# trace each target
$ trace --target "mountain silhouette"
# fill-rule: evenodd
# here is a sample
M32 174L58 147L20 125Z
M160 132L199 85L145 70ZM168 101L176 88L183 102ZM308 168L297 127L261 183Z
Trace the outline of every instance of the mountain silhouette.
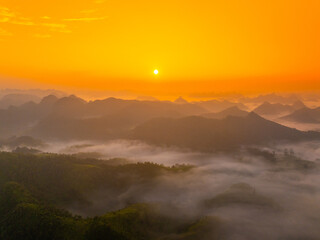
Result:
M206 101L202 101L196 102L193 103L205 109L207 109L208 112L220 112L227 109L228 108L236 106L240 109L243 110L247 110L248 108L244 104L240 103L231 102L226 100L222 101L216 100L210 100Z
M265 115L282 115L290 113L294 111L295 109L293 106L289 105L282 104L278 103L273 103L265 102L259 106L252 111L262 116Z
M271 94L260 95L252 98L248 97L243 97L245 98L240 99L240 102L247 103L262 103L267 102L272 103L291 104L292 104L297 101L299 101L299 97L293 94L292 94L288 96L282 96L275 93L269 93Z
M153 118L163 117L176 118L194 115L199 115L207 111L206 110L192 103L182 104L177 104L167 101L148 101L126 100L111 98L103 100L99 100L88 103L76 97L72 96L58 100L54 105L52 112L47 116L39 121L31 130L28 134L41 138L68 139L107 139L119 137L124 137L128 132L138 125Z
M294 141L320 139L320 133L314 132L304 132L289 128L263 118L252 112L245 117L228 117L222 120L212 119L196 116L177 119L161 118L151 120L135 128L131 137L153 144L167 146L173 146L200 151L204 151L227 150L234 149L242 145L252 145L267 143L273 143L279 141Z
M222 119L228 116L234 116L243 117L249 114L248 113L247 111L240 110L237 106L233 106L233 107L228 108L220 112L216 113L206 113L201 115L201 116L209 118L220 119Z
M300 100L298 100L292 104L292 107L296 110L301 109L306 107L306 105Z
M177 98L174 102L174 103L183 104L188 103L188 101L184 99L184 98L180 96L180 97Z
M295 122L300 123L320 123L320 107L313 109L305 107L305 108L300 109L295 111L292 113L281 118L283 120Z
M2 109L6 109L11 106L20 106L28 102L32 102L30 101L37 103L42 99L37 96L29 94L9 94L4 96L3 96L0 101L0 108Z
M57 97L54 95L49 95L45 97L41 100L40 105L41 103L41 105L49 107L50 105L51 107L58 101L58 97Z
M28 102L20 106L12 106L7 109L0 109L0 134L2 138L6 138L15 135L19 135L24 134L27 129L36 124L42 119L52 112L52 108L57 100L54 96L50 96L45 98L39 103L37 104L33 102Z

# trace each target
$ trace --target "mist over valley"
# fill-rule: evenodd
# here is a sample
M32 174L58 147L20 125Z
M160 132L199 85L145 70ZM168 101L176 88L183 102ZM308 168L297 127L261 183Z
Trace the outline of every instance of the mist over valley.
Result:
M181 98L174 102L154 100L150 101L109 98L103 100L87 101L73 95L64 97L49 95L37 102L28 102L0 110L1 134L0 173L1 207L2 220L0 230L5 239L21 239L17 228L23 229L21 234L32 231L23 218L13 224L13 219L20 214L34 218L33 226L38 229L52 221L57 225L51 231L65 239L101 239L97 236L115 239L309 239L319 239L320 207L318 203L320 195L320 179L318 175L320 160L320 133L316 129L303 129L309 126L301 121L297 127L282 125L276 120L289 113L293 114L307 108L301 100L292 99L288 102L266 104L264 98L252 108L246 105L248 101L220 100L189 102ZM37 218L38 214L46 214L46 219ZM126 229L120 228L125 220L127 225ZM45 239L51 237L38 231Z

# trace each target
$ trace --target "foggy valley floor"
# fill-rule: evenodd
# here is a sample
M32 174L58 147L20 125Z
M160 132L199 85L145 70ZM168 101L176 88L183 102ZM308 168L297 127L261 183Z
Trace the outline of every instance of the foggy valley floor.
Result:
M0 153L1 181L1 235L5 239L178 239L318 239L320 235L319 228L319 175L318 142L306 142L295 145L271 146L264 148L250 148L228 153L203 153L173 149L164 149L137 142L118 141L99 145L78 142L53 146L60 154L46 153L14 153L4 152ZM89 157L100 153L100 160ZM68 213L59 209L65 209Z

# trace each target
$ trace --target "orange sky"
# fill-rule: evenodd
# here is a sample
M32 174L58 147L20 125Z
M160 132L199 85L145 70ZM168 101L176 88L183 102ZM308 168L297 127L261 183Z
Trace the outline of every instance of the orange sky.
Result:
M212 92L245 92L320 90L320 0L314 0L205 0L189 1L163 0L159 1L143 0L25 0L0 0L0 87L46 87L62 89L77 89L126 91L155 96L206 94ZM153 74L153 69L159 69L159 76Z

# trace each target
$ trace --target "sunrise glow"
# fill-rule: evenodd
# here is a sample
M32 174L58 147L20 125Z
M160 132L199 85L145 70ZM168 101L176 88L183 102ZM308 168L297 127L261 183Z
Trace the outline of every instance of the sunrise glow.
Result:
M144 0L135 1L71 0L38 0L24 1L0 1L0 80L4 87L18 87L32 88L41 86L47 88L121 91L125 85L126 91L136 95L155 95L159 97L172 96L177 94L192 95L207 95L211 93L228 93L232 92L251 93L274 91L288 92L320 89L320 70L319 60L320 21L318 16L320 9L320 2L316 0L305 1L275 0L266 1L246 0L215 1L203 0L196 3L192 1L166 1L156 2ZM147 70L156 64L161 67L161 81L154 81Z

